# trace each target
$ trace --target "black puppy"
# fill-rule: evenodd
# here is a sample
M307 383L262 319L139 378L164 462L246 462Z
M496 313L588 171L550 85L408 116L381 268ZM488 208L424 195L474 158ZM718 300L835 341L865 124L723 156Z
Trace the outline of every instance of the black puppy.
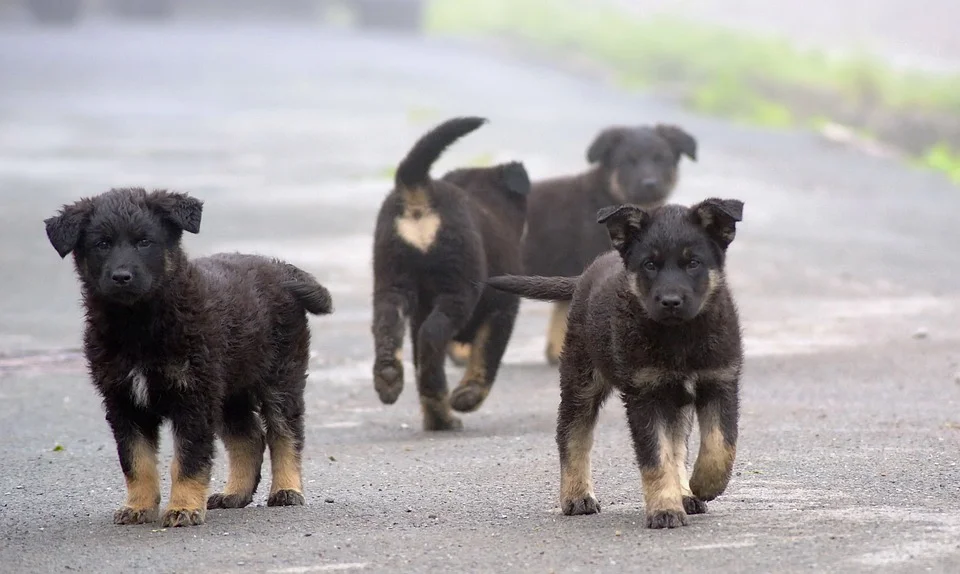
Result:
M733 468L738 434L739 381L743 359L741 334L736 307L725 281L724 266L727 248L734 238L736 222L742 220L742 201L708 199L689 208L669 204L650 213L635 206L608 207L598 212L598 222L605 224L615 250L601 256L578 278L493 277L488 285L534 299L571 301L569 324L560 363L561 397L556 434L561 464L561 507L566 515L597 513L600 509L592 484L590 457L594 429L601 406L613 389L619 392L625 404L642 479L648 528L671 528L687 524L687 515L706 512L705 503L724 492ZM701 443L692 478L687 479L686 458L694 411L699 421Z
M251 255L221 254L189 261L181 246L182 231L199 233L203 202L184 194L138 189L116 189L64 206L59 214L44 221L48 238L61 257L73 253L86 313L84 349L93 381L103 400L107 419L114 434L128 495L126 504L113 515L116 524L135 524L156 521L161 498L157 454L161 421L171 421L175 453L171 468L172 488L162 526L202 525L206 508L239 508L249 505L259 483L265 446L269 443L273 474L269 506L302 505L301 455L304 439L304 394L310 337L306 313L331 313L331 294L305 271L284 262ZM216 432L222 439L229 454L229 475L225 490L207 498Z
M599 255L609 249L609 241L604 229L593 222L597 210L610 205L632 204L649 209L664 204L676 185L681 155L696 161L697 141L678 126L660 124L652 127L611 127L603 130L589 146L587 158L594 168L582 174L535 182L530 195L527 216L527 226L522 248L525 273L540 276L577 276ZM568 303L559 302L554 305L547 336L546 358L551 365L558 362L566 327Z
M423 136L398 166L394 190L383 201L376 224L373 259L374 282L372 331L375 341L374 385L383 403L394 404L403 388L402 348L404 324L409 319L416 376L425 430L454 430L462 428L462 422L451 411L469 412L479 408L490 392L514 326L520 298L482 286L482 281L491 275L521 272L519 247L530 183L523 164L512 162L492 167L455 170L437 181L429 176L430 168L450 144L485 123L481 117L451 118ZM465 377L449 396L444 366L445 352L451 341L472 343Z

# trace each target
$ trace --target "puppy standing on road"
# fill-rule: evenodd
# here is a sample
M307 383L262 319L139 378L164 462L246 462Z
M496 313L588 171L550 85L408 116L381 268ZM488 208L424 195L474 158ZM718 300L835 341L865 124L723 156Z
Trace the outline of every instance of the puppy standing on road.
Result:
M683 155L695 161L697 157L696 139L678 126L660 124L655 126L625 127L610 127L600 132L587 150L587 160L596 166L587 173L535 182L530 194L527 215L527 228L522 247L524 271L527 275L548 276L577 276L598 256L609 249L609 240L604 229L593 222L598 209L613 205L632 204L648 209L660 206L666 201L676 185L680 160ZM545 352L548 363L558 364L565 335L569 302L555 302L547 334L548 343ZM456 348L452 354L456 361L465 350Z
M405 321L409 320L416 376L425 430L457 430L463 424L451 411L469 412L478 409L490 392L514 326L520 298L482 286L482 281L492 274L520 273L520 242L530 181L522 163L513 162L491 167L453 170L438 181L431 178L428 171L448 146L485 123L481 117L452 118L421 137L397 168L395 189L384 200L377 219L374 243L374 315L372 329L375 341L374 385L383 404L394 404L403 388L402 347ZM464 378L449 396L444 368L445 351L452 340L472 343Z
M62 258L73 252L86 314L84 350L95 385L101 395L127 485L127 503L113 515L116 524L136 524L156 521L161 497L157 455L161 421L171 421L175 454L171 467L172 492L161 521L164 527L203 524L207 508L241 508L250 503L259 483L265 446L269 444L273 474L269 506L302 505L301 454L304 441L304 394L310 337L306 313L329 314L332 306L329 292L305 271L281 261L243 254L219 254L189 261L180 244L183 231L199 233L203 202L184 194L138 189L117 189L64 206L60 214L45 220L47 236ZM221 437L229 454L229 475L225 491L207 497L216 433Z
M487 281L490 286L533 299L571 301L569 324L560 365L561 395L556 436L561 461L561 506L565 515L592 514L601 510L593 489L590 460L594 430L601 405L614 389L624 401L642 479L647 527L672 528L687 524L687 515L707 512L705 503L723 493L731 476L738 434L739 382L743 357L738 312L724 279L725 255L742 215L742 201L708 199L689 208L671 204L649 212L634 206L607 207L598 212L598 222L605 224L615 250L600 257L579 277L494 277ZM688 481L686 468L687 446L695 411L702 441L692 476Z

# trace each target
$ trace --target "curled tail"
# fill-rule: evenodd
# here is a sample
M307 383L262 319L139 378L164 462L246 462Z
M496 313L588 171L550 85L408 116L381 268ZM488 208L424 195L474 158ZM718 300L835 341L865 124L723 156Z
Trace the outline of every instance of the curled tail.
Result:
M325 315L333 312L333 305L331 293L310 274L291 264L286 264L288 278L281 283L282 287L293 295L306 311L315 315Z
M477 129L487 121L484 117L457 117L440 124L424 135L418 140L398 166L395 177L395 185L398 190L408 189L426 183L430 178L430 169L448 147L458 139Z
M485 284L499 290L519 295L526 298L547 301L568 301L572 299L579 277L550 277L532 276L504 275L489 278Z

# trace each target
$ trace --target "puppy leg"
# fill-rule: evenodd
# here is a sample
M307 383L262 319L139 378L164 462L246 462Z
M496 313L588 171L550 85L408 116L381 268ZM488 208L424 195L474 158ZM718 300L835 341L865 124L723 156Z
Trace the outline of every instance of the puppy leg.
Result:
M250 504L261 479L261 471L265 446L264 434L260 420L254 411L254 405L250 397L229 397L224 405L222 439L228 454L229 466L228 480L224 492L212 494L207 501L207 508L242 508Z
M547 361L551 365L555 365L559 364L567 329L567 316L569 311L570 303L566 301L554 303L547 335L547 345L545 353Z
M730 480L735 459L738 434L739 400L736 383L705 384L701 382L698 391L696 404L700 433L700 447L690 484L692 492L697 498L706 501L712 500L724 492Z
M211 473L215 436L211 422L214 418L213 413L208 411L209 407L204 403L205 397L193 396L191 402L173 406L172 425L174 437L174 458L171 465L172 488L169 502L161 518L162 527L173 527L199 525L204 523L207 504L207 495Z
M693 495L690 487L686 463L688 456L688 441L692 428L694 413L694 408L691 404L680 408L678 423L672 429L672 441L674 452L674 460L677 467L684 509L688 515L701 514L707 512L707 506L703 501Z
M589 372L578 372L573 367L566 369L561 364L561 399L558 411L556 438L559 452L561 475L560 501L562 512L566 515L592 514L600 512L600 506L593 489L590 453L593 442L593 433L601 407L611 389L602 378Z
M448 346L447 353L448 356L455 365L460 366L465 366L468 362L472 352L471 345L470 343L461 343L453 340Z
M519 306L519 299L505 294L502 303L496 303L495 309L478 330L471 347L470 359L463 379L451 395L451 405L454 410L461 412L470 412L479 408L487 397L494 383L508 343L512 333Z
M375 344L375 361L373 371L375 388L383 404L392 404L396 402L403 388L404 380L402 357L405 318L409 313L412 301L410 296L403 291L377 291L374 296L374 318L372 328Z
M446 376L444 370L445 351L453 335L461 329L472 312L476 299L469 300L460 295L442 295L437 297L431 310L419 326L418 330L416 351L418 355L417 380L423 414L424 430L462 430L462 421L451 413Z
M645 506L646 526L654 529L679 527L687 524L687 516L685 511L673 436L678 434L678 427L682 425L677 407L663 404L660 398L647 395L628 395L625 399L627 414L641 475Z
M119 460L126 481L127 495L126 503L114 513L114 523L123 525L149 523L157 520L161 494L157 455L159 440L160 420L133 409L132 404L125 409L106 400L107 407L107 419L112 429L116 441Z
M305 404L303 394L306 378L304 361L304 369L296 369L282 377L281 391L273 393L268 400L264 415L267 428L267 440L270 450L272 473L272 479L268 506L299 506L305 504L302 482L302 453L305 435L304 428L304 418Z

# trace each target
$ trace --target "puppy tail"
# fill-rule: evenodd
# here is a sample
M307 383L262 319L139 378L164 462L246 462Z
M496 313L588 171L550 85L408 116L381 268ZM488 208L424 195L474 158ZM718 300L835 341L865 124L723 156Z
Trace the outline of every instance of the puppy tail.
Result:
M333 305L331 293L311 275L305 271L291 264L286 264L288 278L281 283L282 287L293 295L306 311L315 315L325 315L333 312Z
M484 117L457 117L449 120L437 126L420 138L414 145L398 166L395 177L395 185L398 190L409 189L428 182L430 169L448 147L463 136L477 129L487 121Z
M487 285L499 290L519 295L525 298L546 301L568 301L572 299L579 277L551 277L504 275L489 278L486 282Z

